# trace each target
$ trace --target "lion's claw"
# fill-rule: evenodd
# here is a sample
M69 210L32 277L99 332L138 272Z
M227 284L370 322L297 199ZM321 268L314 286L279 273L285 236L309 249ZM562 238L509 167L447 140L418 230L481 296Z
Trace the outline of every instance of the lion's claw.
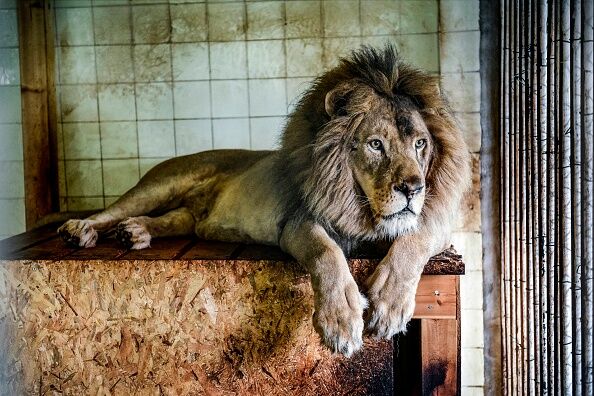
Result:
M62 240L69 245L75 247L82 247L86 248L95 246L98 238L98 233L87 220L72 219L64 223L57 231Z
M314 326L321 338L322 342L334 352L343 354L348 357L361 348L363 344L362 333L363 335L364 324L362 316L367 304L365 297L360 294L356 285L353 280L352 284L346 286L344 290L340 291L338 287L332 292L322 296L320 301L316 300L316 308L313 319Z
M150 247L151 236L146 227L138 218L129 218L118 224L116 228L116 238L122 245L128 249L136 250Z

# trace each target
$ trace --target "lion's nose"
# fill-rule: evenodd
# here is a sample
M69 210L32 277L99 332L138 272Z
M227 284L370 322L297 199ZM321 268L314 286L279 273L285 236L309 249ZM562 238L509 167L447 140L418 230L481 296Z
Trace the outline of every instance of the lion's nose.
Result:
M423 190L424 185L418 176L404 181L400 183L393 183L393 189L402 193L410 200L415 195Z

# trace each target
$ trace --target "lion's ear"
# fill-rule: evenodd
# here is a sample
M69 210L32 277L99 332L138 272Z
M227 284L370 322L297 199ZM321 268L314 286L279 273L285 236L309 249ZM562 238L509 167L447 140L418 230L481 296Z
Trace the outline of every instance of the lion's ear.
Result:
M326 94L325 101L325 109L327 113L330 117L339 116L343 116L347 114L346 108L350 97L355 87L354 83L350 81L346 81L340 83L333 89Z

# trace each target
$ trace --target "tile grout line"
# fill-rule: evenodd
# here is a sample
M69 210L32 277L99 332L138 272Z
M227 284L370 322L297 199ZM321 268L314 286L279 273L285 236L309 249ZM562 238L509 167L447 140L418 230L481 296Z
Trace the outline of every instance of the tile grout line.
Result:
M210 30L210 25L209 4L207 1L205 4L206 36L207 50L208 61L209 79L208 81L209 95L210 128L211 142L211 149L214 149L214 141L215 143L214 134L213 109L212 79L212 72L211 53Z
M169 22L168 26L169 30L169 50L170 66L171 80L174 81L173 52L173 24L171 16L171 4L169 1L167 4L167 10ZM178 156L177 139L177 133L175 111L175 99L173 90L173 81L170 86L171 92L171 97L172 111L171 120L173 127L174 149L174 156Z
M136 63L135 48L134 30L133 9L134 5L129 4L128 7L128 18L130 29L129 35L130 43L130 53L132 64L132 73L134 96L135 117L134 122L134 127L136 134L136 147L137 151L136 154L137 162L138 180L141 176L140 163L140 140L138 122L139 124L138 115L137 90L137 77Z
M245 37L243 41L245 50L245 61L246 77L249 77L249 67L248 44L248 33L249 27L247 7L247 4L244 0L243 4L244 18L244 24L243 29ZM246 86L247 104L248 107L247 112L248 134L249 148L252 149L252 135L250 115L251 115L251 96L250 91L251 85L249 80L247 80Z
M62 147L61 148L62 153L61 160L64 164L63 170L64 186L64 197L59 197L59 201L64 200L64 207L67 212L68 210L68 180L67 176L68 172L66 166L64 137L63 128L64 122L61 109L63 101L62 90L60 89L56 96L57 96L59 109L55 109L58 114L59 132L61 136ZM54 51L59 53L58 54L54 54L57 74L54 78L56 82L57 87L61 88L60 81L61 77L61 53L59 50L60 46L57 45L59 41L58 39L59 31L57 21L57 13L55 8L53 13L54 19L53 23L56 28L54 30ZM59 181L59 174L58 176L58 183Z

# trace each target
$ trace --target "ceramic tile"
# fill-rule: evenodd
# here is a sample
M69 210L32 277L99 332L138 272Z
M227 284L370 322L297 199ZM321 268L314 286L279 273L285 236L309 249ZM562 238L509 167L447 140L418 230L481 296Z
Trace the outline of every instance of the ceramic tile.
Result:
M453 231L451 241L458 253L462 255L462 258L466 266L466 272L477 271L482 271L482 241L481 234L477 232L454 232Z
M127 5L129 4L129 0L92 0L93 4L96 8L99 8L107 6L120 5Z
M335 37L358 36L361 34L359 7L359 2L350 0L326 0L322 2L323 10L324 32L324 37Z
M225 41L244 40L246 27L244 3L213 3L208 5L208 11L209 41Z
M479 30L479 0L440 0L440 30L446 32L472 30Z
M0 85L20 85L19 50L16 48L0 48Z
M214 79L222 79L247 78L247 63L246 46L245 42L230 42L228 43L210 43L210 57L211 77Z
M361 39L357 37L351 38L327 38L323 40L323 62L325 69L329 69L338 65L340 59L350 55L352 51L358 49L361 44Z
M251 149L256 150L272 150L277 149L280 145L280 140L284 126L286 122L286 117L259 117L250 119L251 141Z
M461 320L461 348L483 348L484 344L483 323L483 310L464 310L460 316Z
M16 0L0 0L0 8L5 9L15 9L16 7Z
M0 199L0 232L4 235L14 235L25 231L25 214L24 199Z
M170 7L172 31L171 35L172 39L172 42L198 42L207 40L208 28L206 17L206 4L186 4L178 5L172 4Z
M404 34L417 33L423 33L438 32L438 4L437 0L416 0L414 1L402 1L401 6L400 33Z
M285 3L286 7L286 38L303 38L320 37L322 33L321 12L321 5L319 1L311 1L288 1Z
M21 124L14 123L12 124L0 124L0 159L8 161L23 160L22 131Z
M104 201L103 197L68 197L67 199L68 211L77 211L96 210L100 210L104 208Z
M323 69L322 58L323 48L321 39L292 39L286 41L287 51L287 75L290 77L314 77L321 73Z
M214 149L213 148L211 125L211 120L175 120L176 150L177 155L185 155Z
M241 117L248 116L249 112L248 105L248 85L246 80L224 80L220 81L212 81L212 112L214 117Z
M385 36L365 36L361 37L361 45L369 46L378 49L382 49L387 45L391 45L397 47L398 35L387 35Z
M66 122L83 121L97 121L98 119L97 89L96 85L73 85L71 86L64 86L60 87L60 98L62 121Z
M139 155L142 157L171 157L175 155L175 142L173 121L138 121L138 131Z
M85 47L61 47L60 52L59 66L60 82L63 84L86 83L96 83L95 56L95 49L91 46L87 46Z
M102 164L103 168L104 192L105 195L120 195L124 193L134 186L139 181L139 164L138 159L112 159L108 160L103 160Z
M174 83L174 113L176 119L183 118L206 118L211 116L210 92L209 83L208 81L199 81L197 82L178 82Z
M0 161L0 184L3 188L0 188L0 198L24 198L24 178L23 161Z
M173 75L173 80L207 80L209 77L209 58L208 43L188 43L186 44L176 44L172 45Z
M91 5L91 0L54 0L55 9L56 8L78 7L86 7Z
M484 361L482 348L461 348L461 361L464 362L461 368L461 385L464 386L480 385L484 384Z
M215 149L236 148L250 149L250 144L249 121L247 118L236 118L232 119L217 119L213 120L213 133L214 139L213 144Z
M0 86L0 103L2 104L0 107L0 123L21 123L21 105L20 86Z
M102 196L103 190L102 169L100 160L71 160L65 162L66 178L67 188L69 196Z
M468 32L449 32L440 34L440 64L442 73L459 72L466 72L479 71L480 64L479 59L480 35L480 31L472 31Z
M138 82L171 81L171 60L170 47L167 43L160 45L134 45L134 65L136 80Z
M170 28L169 11L167 5L140 5L132 7L133 27L133 33L134 43L155 44L165 43L170 41Z
M136 84L136 95L137 119L142 120L173 119L173 95L171 83L154 83L152 84Z
M484 396L485 394L484 388L481 386L465 386L461 387L461 395L464 396Z
M483 285L482 272L478 271L473 271L467 273L460 278L460 293L461 309L470 309L483 310Z
M304 92L305 92L311 87L313 80L312 78L304 78L287 78L287 92L288 108L288 112L292 111L298 102Z
M479 72L469 72L467 73L457 73L444 75L442 78L442 90L449 96L450 104L454 111L459 112L480 112L480 93L481 89L480 84L480 77Z
M286 94L285 79L264 79L260 80L254 79L249 81L250 115L253 116L266 116L285 115L287 106L286 101Z
M120 197L118 196L104 196L103 201L104 199L104 204L105 208L107 208L115 203Z
M110 85L103 85L99 86L99 116L102 121L117 121L132 120L136 119L135 100L134 84L112 84Z
M410 34L406 35L395 36L396 46L400 54L404 60L412 64L416 67L423 69L430 72L439 72L439 49L438 34Z
M17 17L16 10L0 10L0 26L2 26L2 29L0 29L0 47L18 47L18 34Z
M138 146L136 124L136 122L102 122L100 126L101 132L101 141L102 157L105 159L138 157Z
M464 137L470 151L474 153L479 153L481 148L481 132L480 113L476 112L477 113L457 113L456 116L460 123Z
M399 33L400 17L400 1L388 0L363 0L361 3L361 27L363 35L393 35Z
M163 158L140 158L139 160L140 170L140 174L142 178L149 170L150 170L160 163L161 163L167 159L162 157Z
M92 12L91 8L66 8L64 9L57 9L55 13L56 17L57 46L89 45L93 45L94 41L93 34Z
M88 123L66 123L62 125L64 144L64 158L68 160L73 159L97 159L101 158L101 151L99 127L98 123L86 122Z
M132 40L132 35L130 21L130 7L94 7L93 12L95 39L95 44L129 44Z
M251 41L247 43L248 59L248 76L251 78L263 78L284 77L286 74L285 49L283 41L277 40L264 40L260 41Z
M98 46L95 48L97 61L97 78L99 83L113 83L134 82L134 72L132 58L132 47L127 45L122 45L120 46Z
M280 39L284 38L284 6L283 2L255 2L253 3L247 3L247 13L248 23L247 36L248 40L257 39Z

